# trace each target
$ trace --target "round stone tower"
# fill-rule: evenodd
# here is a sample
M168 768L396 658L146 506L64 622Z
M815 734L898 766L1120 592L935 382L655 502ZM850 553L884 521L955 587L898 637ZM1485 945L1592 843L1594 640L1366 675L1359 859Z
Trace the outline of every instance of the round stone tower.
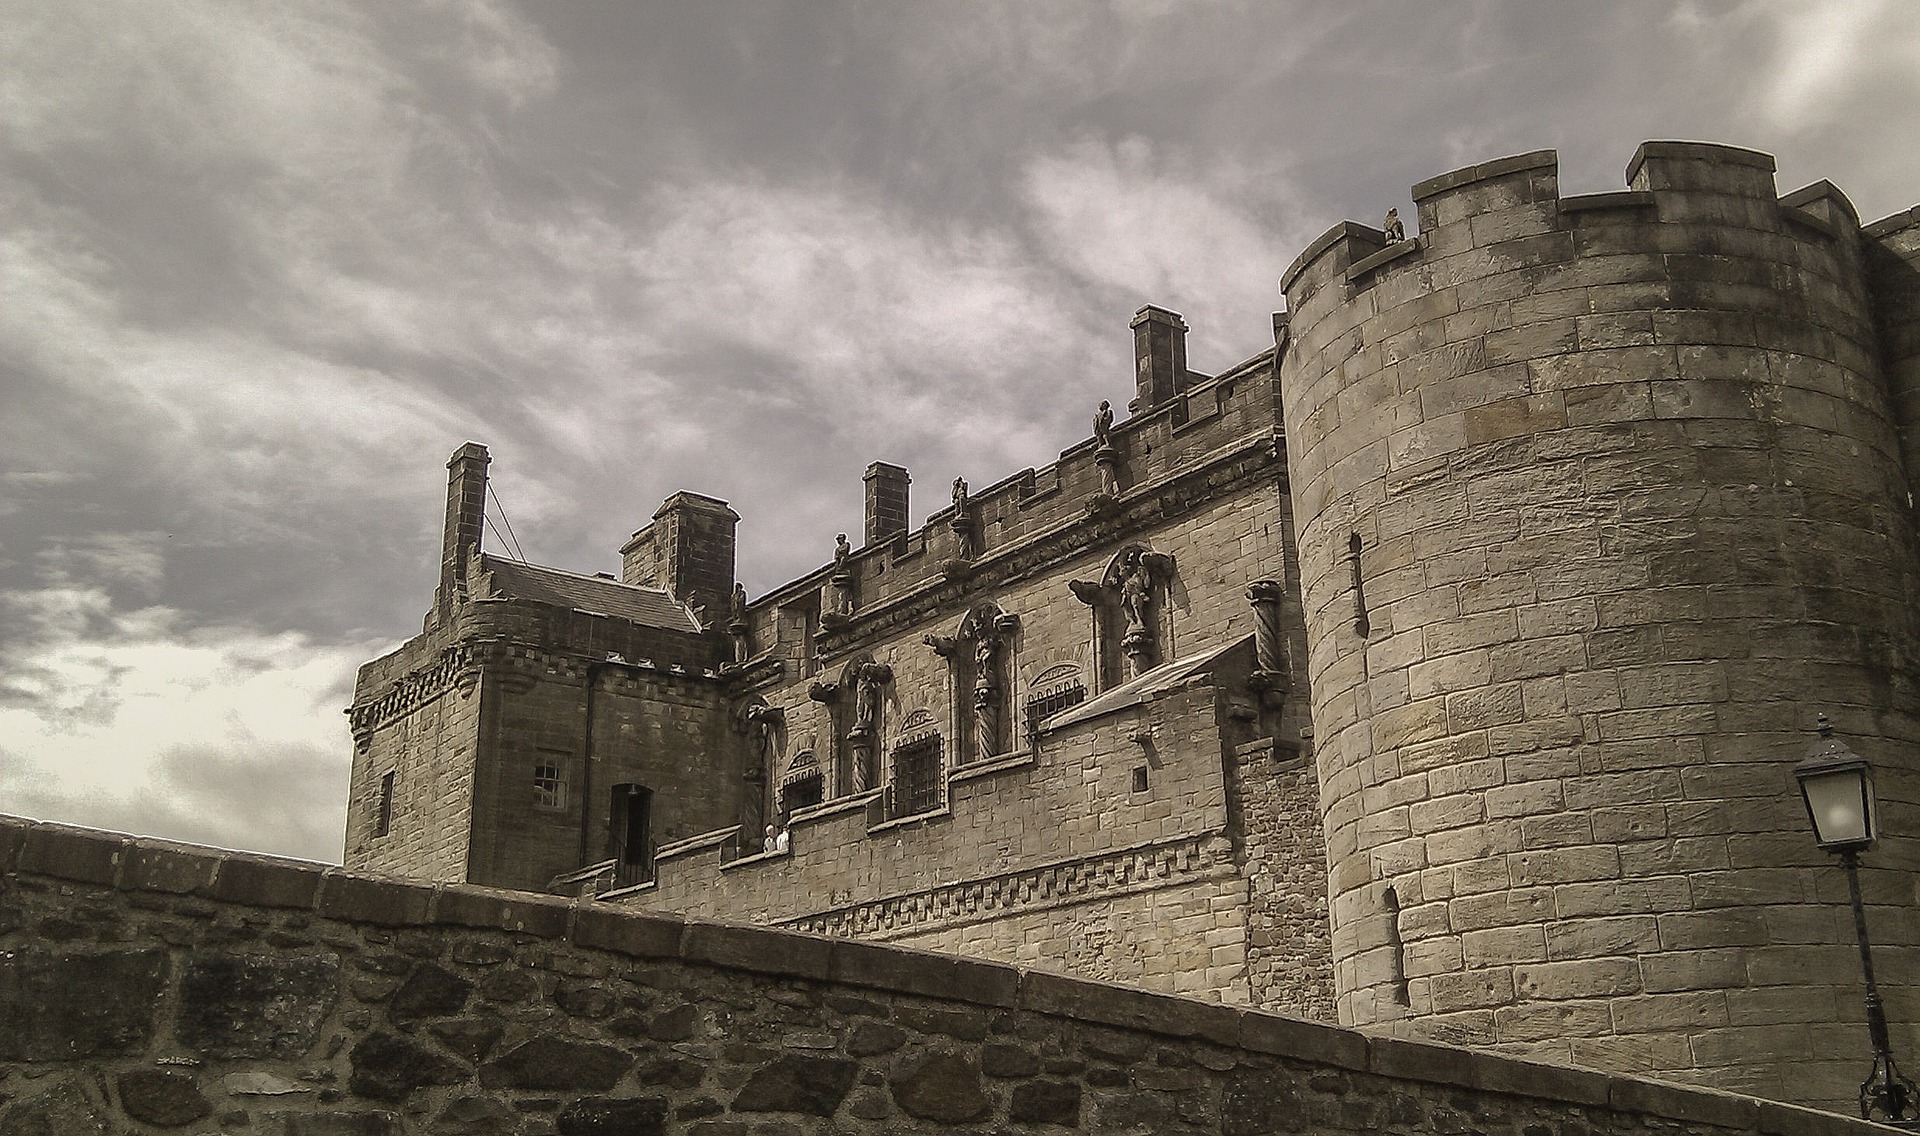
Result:
M1770 156L1718 145L1646 143L1627 168L1629 191L1561 198L1551 150L1489 162L1415 185L1420 234L1404 242L1347 222L1309 246L1281 281L1290 308L1281 370L1328 852L1340 1020L1850 1110L1870 1056L1846 885L1832 857L1815 850L1791 771L1823 710L1849 745L1874 762L1887 838L1861 862L1897 1055L1920 1067L1920 934L1913 869L1920 846L1920 705L1914 516L1857 217L1826 182L1779 199Z

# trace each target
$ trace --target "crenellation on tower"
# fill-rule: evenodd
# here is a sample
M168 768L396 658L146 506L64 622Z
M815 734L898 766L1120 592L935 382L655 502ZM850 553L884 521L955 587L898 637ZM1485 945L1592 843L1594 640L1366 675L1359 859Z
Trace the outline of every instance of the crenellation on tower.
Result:
M1892 412L1869 317L1879 285L1862 274L1850 207L1828 186L1777 197L1768 155L1695 143L1649 143L1633 159L1627 192L1560 199L1552 151L1485 163L1417 185L1419 248L1368 266L1383 245L1361 226L1336 226L1289 272L1289 350L1281 366L1329 857L1332 936L1341 1019L1604 1067L1633 1067L1762 1093L1789 1075L1825 1101L1845 1100L1853 1064L1819 1056L1812 1040L1852 1017L1824 999L1730 1033L1665 1012L1676 994L1710 991L1719 1006L1772 996L1789 972L1839 988L1857 965L1848 939L1805 939L1806 918L1833 898L1813 893L1818 856L1796 831L1789 766L1817 708L1838 707L1890 782L1888 808L1910 810L1915 793L1916 554Z

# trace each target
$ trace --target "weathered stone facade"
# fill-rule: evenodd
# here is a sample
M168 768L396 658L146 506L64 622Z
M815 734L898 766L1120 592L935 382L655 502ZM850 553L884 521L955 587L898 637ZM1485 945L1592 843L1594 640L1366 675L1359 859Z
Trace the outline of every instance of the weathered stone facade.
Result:
M1778 196L1765 154L1693 143L1647 143L1619 192L1562 198L1551 151L1476 165L1414 186L1419 231L1409 240L1348 221L1314 242L1285 274L1274 348L1213 377L1188 371L1183 317L1151 306L1135 316L1136 399L1049 466L969 489L911 529L907 469L878 461L865 472L865 521L820 569L749 600L733 581L734 513L716 499L677 493L623 549L623 579L596 581L478 553L486 452L471 443L453 456L441 588L423 636L361 671L348 865L444 880L586 893L650 909L885 940L1618 1070L1636 1070L1848 1109L1865 1060L1851 924L1838 874L1805 834L1789 770L1821 710L1876 764L1888 839L1868 861L1865 883L1899 1050L1920 1044L1920 685L1920 555L1910 487L1920 444L1920 208L1865 227L1831 184ZM782 850L761 852L765 824L788 829Z
M950 1131L1232 1134L1481 1132L1494 1136L1860 1136L1885 1129L1782 1104L1382 1037L1269 1014L903 948L646 914L587 900L385 880L291 862L0 818L0 1132L29 1136L161 1131L376 1136L427 1134L769 1136Z

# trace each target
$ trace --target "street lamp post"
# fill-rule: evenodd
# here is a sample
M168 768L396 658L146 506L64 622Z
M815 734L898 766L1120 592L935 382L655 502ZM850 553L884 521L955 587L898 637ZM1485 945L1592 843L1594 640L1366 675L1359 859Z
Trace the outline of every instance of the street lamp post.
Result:
M1887 1022L1875 978L1858 875L1858 854L1872 845L1877 837L1874 793L1869 764L1833 735L1831 725L1823 713L1818 720L1819 739L1794 771L1815 832L1817 846L1838 853L1847 877L1866 990L1866 1005L1869 1033L1875 1056L1869 1075L1860 1087L1859 1098L1862 1119L1878 1119L1894 1127L1920 1130L1920 1120L1913 1111L1920 1098L1920 1087L1898 1070L1892 1055Z

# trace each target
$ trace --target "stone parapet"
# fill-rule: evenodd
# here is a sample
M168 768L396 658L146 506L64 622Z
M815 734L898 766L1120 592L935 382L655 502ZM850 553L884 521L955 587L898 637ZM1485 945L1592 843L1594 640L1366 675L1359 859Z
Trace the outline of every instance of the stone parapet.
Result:
M1883 1130L1848 1119L1739 1096L1403 1040L1024 969L893 947L631 912L588 901L354 875L318 865L0 818L0 1068L8 1074L0 1131L59 1132L202 1125L234 1133L508 1131L535 1115L542 1131L728 1134L775 1122L786 1132L938 1132L965 1123L1029 1130L1349 1133L1474 1130L1506 1136L1608 1132L1631 1136L1839 1136Z

